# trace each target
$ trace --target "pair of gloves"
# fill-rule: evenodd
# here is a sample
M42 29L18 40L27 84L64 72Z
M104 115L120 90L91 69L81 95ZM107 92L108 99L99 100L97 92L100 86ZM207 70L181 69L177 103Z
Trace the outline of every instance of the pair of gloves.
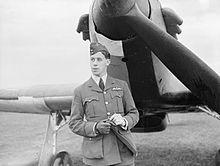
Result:
M125 118L120 115L122 114L113 114L108 120L104 119L106 120L102 120L96 123L95 130L97 134L109 134L111 126L122 126L120 127L125 128L127 124L126 124L127 122Z

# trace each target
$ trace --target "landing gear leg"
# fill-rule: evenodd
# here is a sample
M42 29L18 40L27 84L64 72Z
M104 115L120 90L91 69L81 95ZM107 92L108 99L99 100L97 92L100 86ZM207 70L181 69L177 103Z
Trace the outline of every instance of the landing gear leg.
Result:
M220 149L219 149L216 154L215 159L215 164L216 166L220 166Z
M49 118L47 130L43 147L41 153L39 161L38 166L72 166L72 162L70 156L66 151L61 151L63 152L56 153L57 135L57 131L68 123L67 118L66 120L65 114L61 111L55 111L50 113Z

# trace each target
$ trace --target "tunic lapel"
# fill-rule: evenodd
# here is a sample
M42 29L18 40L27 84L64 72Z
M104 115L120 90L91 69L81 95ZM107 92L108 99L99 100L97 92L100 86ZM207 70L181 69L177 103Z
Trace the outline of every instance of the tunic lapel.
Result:
M101 89L92 78L91 76L87 83L88 87L92 89L90 90L101 92L103 91Z

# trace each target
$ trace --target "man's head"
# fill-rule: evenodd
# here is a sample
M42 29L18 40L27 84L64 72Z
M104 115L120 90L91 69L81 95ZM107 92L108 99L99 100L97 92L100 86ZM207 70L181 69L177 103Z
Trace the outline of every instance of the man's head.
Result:
M101 77L106 74L107 70L107 67L110 63L110 54L106 48L106 47L99 43L91 43L90 46L90 64L91 70L93 74L99 77Z

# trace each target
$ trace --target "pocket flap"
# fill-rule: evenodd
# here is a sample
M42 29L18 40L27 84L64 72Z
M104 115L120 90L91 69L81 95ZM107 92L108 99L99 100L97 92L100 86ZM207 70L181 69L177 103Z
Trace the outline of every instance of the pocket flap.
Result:
M121 91L111 91L110 93L112 98L117 97L122 98L122 96L123 92Z
M90 103L91 102L95 100L96 101L100 100L98 98L98 96L88 96L90 97L86 97L83 101L83 105L88 102Z
M99 135L95 137L84 137L84 140L91 141L97 141L103 138L103 135Z

